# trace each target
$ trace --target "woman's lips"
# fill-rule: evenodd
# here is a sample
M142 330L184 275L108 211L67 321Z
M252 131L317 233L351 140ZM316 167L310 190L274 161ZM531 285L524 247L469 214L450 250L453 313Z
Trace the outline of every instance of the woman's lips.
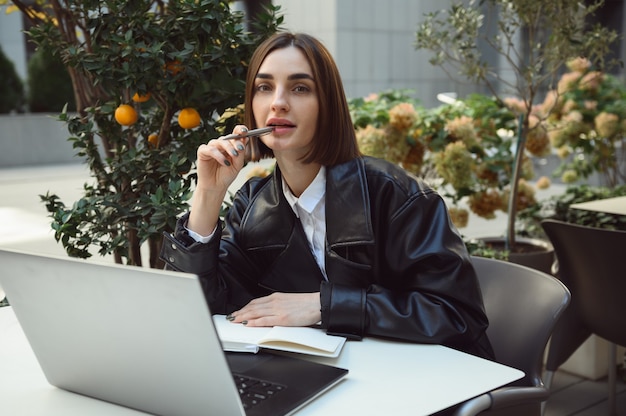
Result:
M280 135L288 133L292 131L295 127L296 126L290 125L275 125L274 127L273 134L276 135Z
M278 136L290 133L296 127L289 119L277 117L274 117L267 119L266 124L268 126L274 127L273 135Z

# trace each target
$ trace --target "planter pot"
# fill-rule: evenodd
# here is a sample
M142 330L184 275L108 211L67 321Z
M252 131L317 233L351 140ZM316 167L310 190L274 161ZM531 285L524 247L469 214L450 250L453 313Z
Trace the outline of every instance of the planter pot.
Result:
M514 248L510 250L509 257L510 262L526 266L543 272L548 274L552 274L552 268L555 261L555 254L551 243L546 240L517 237L515 238L516 243ZM486 246L495 250L504 250L505 245L505 241L504 237L484 237L478 239L484 242Z
M609 368L609 355L609 342L593 334L571 355L571 357L559 367L559 369L591 380L597 380L607 377ZM617 345L616 358L617 364L622 363L626 356L626 348ZM547 358L547 352L550 348L546 348L546 360Z

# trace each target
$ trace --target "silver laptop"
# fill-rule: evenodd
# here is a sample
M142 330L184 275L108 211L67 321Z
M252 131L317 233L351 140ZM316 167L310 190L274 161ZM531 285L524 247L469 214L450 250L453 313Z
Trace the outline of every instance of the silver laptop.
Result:
M90 262L77 259L43 256L0 249L0 282L49 383L62 389L158 415L281 415L293 412L344 378L348 370L314 363L290 356L267 353L224 353L196 275L144 268Z

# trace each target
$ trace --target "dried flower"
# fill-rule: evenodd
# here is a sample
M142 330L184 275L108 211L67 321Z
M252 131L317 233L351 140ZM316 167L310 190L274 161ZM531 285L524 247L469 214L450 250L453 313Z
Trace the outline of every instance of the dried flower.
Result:
M596 110L598 106L598 102L594 100L585 100L584 103L584 108L585 110L594 111Z
M555 125L548 130L548 134L552 147L559 148L565 145L574 143L583 135L589 132L589 126L583 122L583 117L581 113L577 111L573 111L562 118L561 122Z
M580 81L580 89L584 91L597 91L603 79L604 75L597 71L591 71L584 75Z
M503 99L505 106L515 113L519 115L520 114L525 114L527 111L527 107L526 103L522 100L516 97L508 97Z
M561 109L561 113L567 116L571 113L575 112L576 109L577 111L578 105L575 101L570 99L565 102ZM582 120L582 116L581 114L581 118Z
M537 181L536 184L537 188L543 190L549 188L551 184L551 182L549 178L545 176L541 176Z
M523 155L521 170L522 171L520 177L523 179L530 180L535 177L534 170L534 166L532 161L527 155Z
M572 71L580 73L585 73L591 66L591 62L587 59L582 57L578 57L571 60L566 63L566 66Z
M462 208L455 207L451 207L447 210L449 211L450 218L454 225L458 228L463 228L467 226L469 218L469 213L466 209Z
M357 141L361 151L365 154L375 157L383 157L387 151L384 147L384 137L385 133L384 129L374 127L373 125L367 125L366 127L357 129L356 134Z
M409 150L410 145L407 140L406 135L393 128L386 128L384 138L385 138L384 145L386 149L385 158L386 159L398 164L404 160L405 156Z
M535 190L533 186L529 184L526 180L520 179L518 185L517 204L517 208L520 210L524 209L536 204L537 202L535 198Z
M426 147L424 143L420 140L416 140L414 144L410 146L407 154L402 162L402 166L407 170L414 173L419 174L421 171L424 164L424 159L426 152Z
M557 85L557 90L559 94L563 94L575 88L577 83L581 77L581 74L578 72L570 72L562 75L562 76Z
M517 210L522 210L531 206L535 205L537 202L535 196L535 190L525 179L520 179L518 183L517 193L516 200L516 206ZM506 189L502 194L502 204L507 205L509 200L510 194L510 189Z
M468 200L468 204L472 212L479 216L487 219L491 219L495 218L495 212L503 208L502 200L502 196L495 190L488 190L475 193L471 195Z
M552 112L559 111L559 107L562 106L562 100L556 90L550 90L546 95L543 102L540 107L538 111L543 117L548 117Z
M364 128L357 129L356 133L357 141L362 152L368 155L388 160L394 163L400 163L404 158L410 146L406 140L405 136L399 133L397 130L389 128L383 129L369 125Z
M463 142L458 141L448 144L442 152L435 154L435 167L438 173L444 180L452 185L456 189L468 188L472 186L473 182L472 172L473 160L471 153L467 149Z
M447 121L445 128L449 135L458 140L465 142L468 147L475 145L477 141L477 135L476 131L474 127L474 121L471 117L465 116L460 116L462 117L457 117L451 120Z
M490 168L490 165L486 163L476 166L475 170L477 178L483 183L487 186L498 187L498 173Z
M570 147L568 146L562 146L558 148L557 149L557 155L559 158L564 159L568 158L570 156L572 152Z
M415 109L412 104L404 102L396 105L389 110L389 122L390 126L402 132L406 131L416 122L417 118L417 113Z
M564 171L561 177L562 181L567 184L572 183L578 181L578 173L574 170L569 169L569 170Z
M619 131L620 126L620 122L619 117L615 114L604 112L600 112L594 119L594 125L598 135L606 138L611 137Z
M546 126L538 117L531 115L529 118L529 129L525 145L527 150L532 154L539 157L546 156L550 151L550 142Z

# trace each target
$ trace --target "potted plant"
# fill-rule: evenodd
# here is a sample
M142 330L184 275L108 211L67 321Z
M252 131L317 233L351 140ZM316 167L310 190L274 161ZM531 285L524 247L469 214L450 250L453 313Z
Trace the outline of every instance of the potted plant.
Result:
M451 219L459 229L467 226L470 211L484 219L494 219L498 210L506 210L515 157L514 145L517 127L516 115L510 108L491 97L477 94L427 110L409 97L407 91L389 91L367 97L350 100L351 113L357 130L357 137L361 150L366 154L387 159L431 183L448 200ZM516 202L520 210L536 203L534 187L527 181L534 177L531 157L544 155L550 148L546 132L531 137L532 145L526 147L522 174ZM508 251L486 247L485 241L467 241L472 253L491 257L508 258ZM548 178L541 178L537 183L541 188L549 185ZM545 248L546 243L533 241L530 247L540 245ZM550 257L546 267L550 267Z
M247 61L258 44L282 22L275 6L256 18L254 32L246 30L242 13L231 11L228 1L182 1L178 2L105 0L97 2L82 0L70 2L48 1L26 2L14 0L13 4L32 23L28 32L32 41L61 58L68 69L75 97L76 113L61 112L59 119L67 125L71 142L77 153L89 167L93 182L84 185L84 197L67 207L53 192L41 196L51 217L56 240L61 242L69 256L87 258L96 247L100 255L112 255L116 262L143 266L141 247L148 247L150 267L161 267L158 258L163 232L173 230L177 214L189 208L187 200L194 181L193 162L198 145L218 136L220 129L234 124L238 111L226 111L242 102ZM218 117L226 112L233 117Z
M512 253L517 251L515 226L517 210L516 198L518 198L524 163L524 151L533 135L543 135L547 130L546 122L559 100L561 92L553 87L564 64L573 59L583 56L594 68L602 68L609 45L617 38L616 33L598 25L591 27L587 20L601 5L602 1L591 4L581 3L577 0L562 0L546 2L515 0L491 0L478 2L471 0L466 3L456 1L447 9L428 14L418 28L416 35L416 49L434 52L431 63L440 67L453 77L460 77L485 87L497 102L504 104L511 96L514 101L508 106L515 109L517 117L516 147L507 208L507 225L504 240L505 248ZM485 48L507 63L506 67L499 68L489 63L482 53ZM497 34L493 35L484 28L492 22Z
M400 165L405 169L425 179L438 189L450 202L449 210L453 221L458 228L467 226L468 212L460 203L465 201L474 214L487 219L495 218L496 211L506 209L506 200L515 156L513 148L516 125L516 117L512 110L493 98L478 94L430 109L423 108L404 91L388 91L365 98L351 99L349 103L361 150L366 154L387 159ZM533 167L529 160L534 155L544 155L550 148L547 135L543 135L525 156L521 177L528 180L534 177ZM525 194L516 201L523 208L535 203L534 190L522 181L518 194ZM539 184L549 185L549 180L543 178Z
M568 186L564 192L541 201L532 206L520 211L518 217L518 227L522 235L534 238L546 238L540 222L548 218L590 227L626 231L626 217L621 215L569 208L573 204L622 196L626 196L626 184L618 185L613 187L603 186L592 186L585 184Z
M573 183L588 178L595 173L599 183L610 188L626 183L626 87L623 82L612 75L595 70L586 59L576 59L568 63L568 71L561 76L557 85L560 98L546 120L550 140L562 162L556 172L564 183Z

